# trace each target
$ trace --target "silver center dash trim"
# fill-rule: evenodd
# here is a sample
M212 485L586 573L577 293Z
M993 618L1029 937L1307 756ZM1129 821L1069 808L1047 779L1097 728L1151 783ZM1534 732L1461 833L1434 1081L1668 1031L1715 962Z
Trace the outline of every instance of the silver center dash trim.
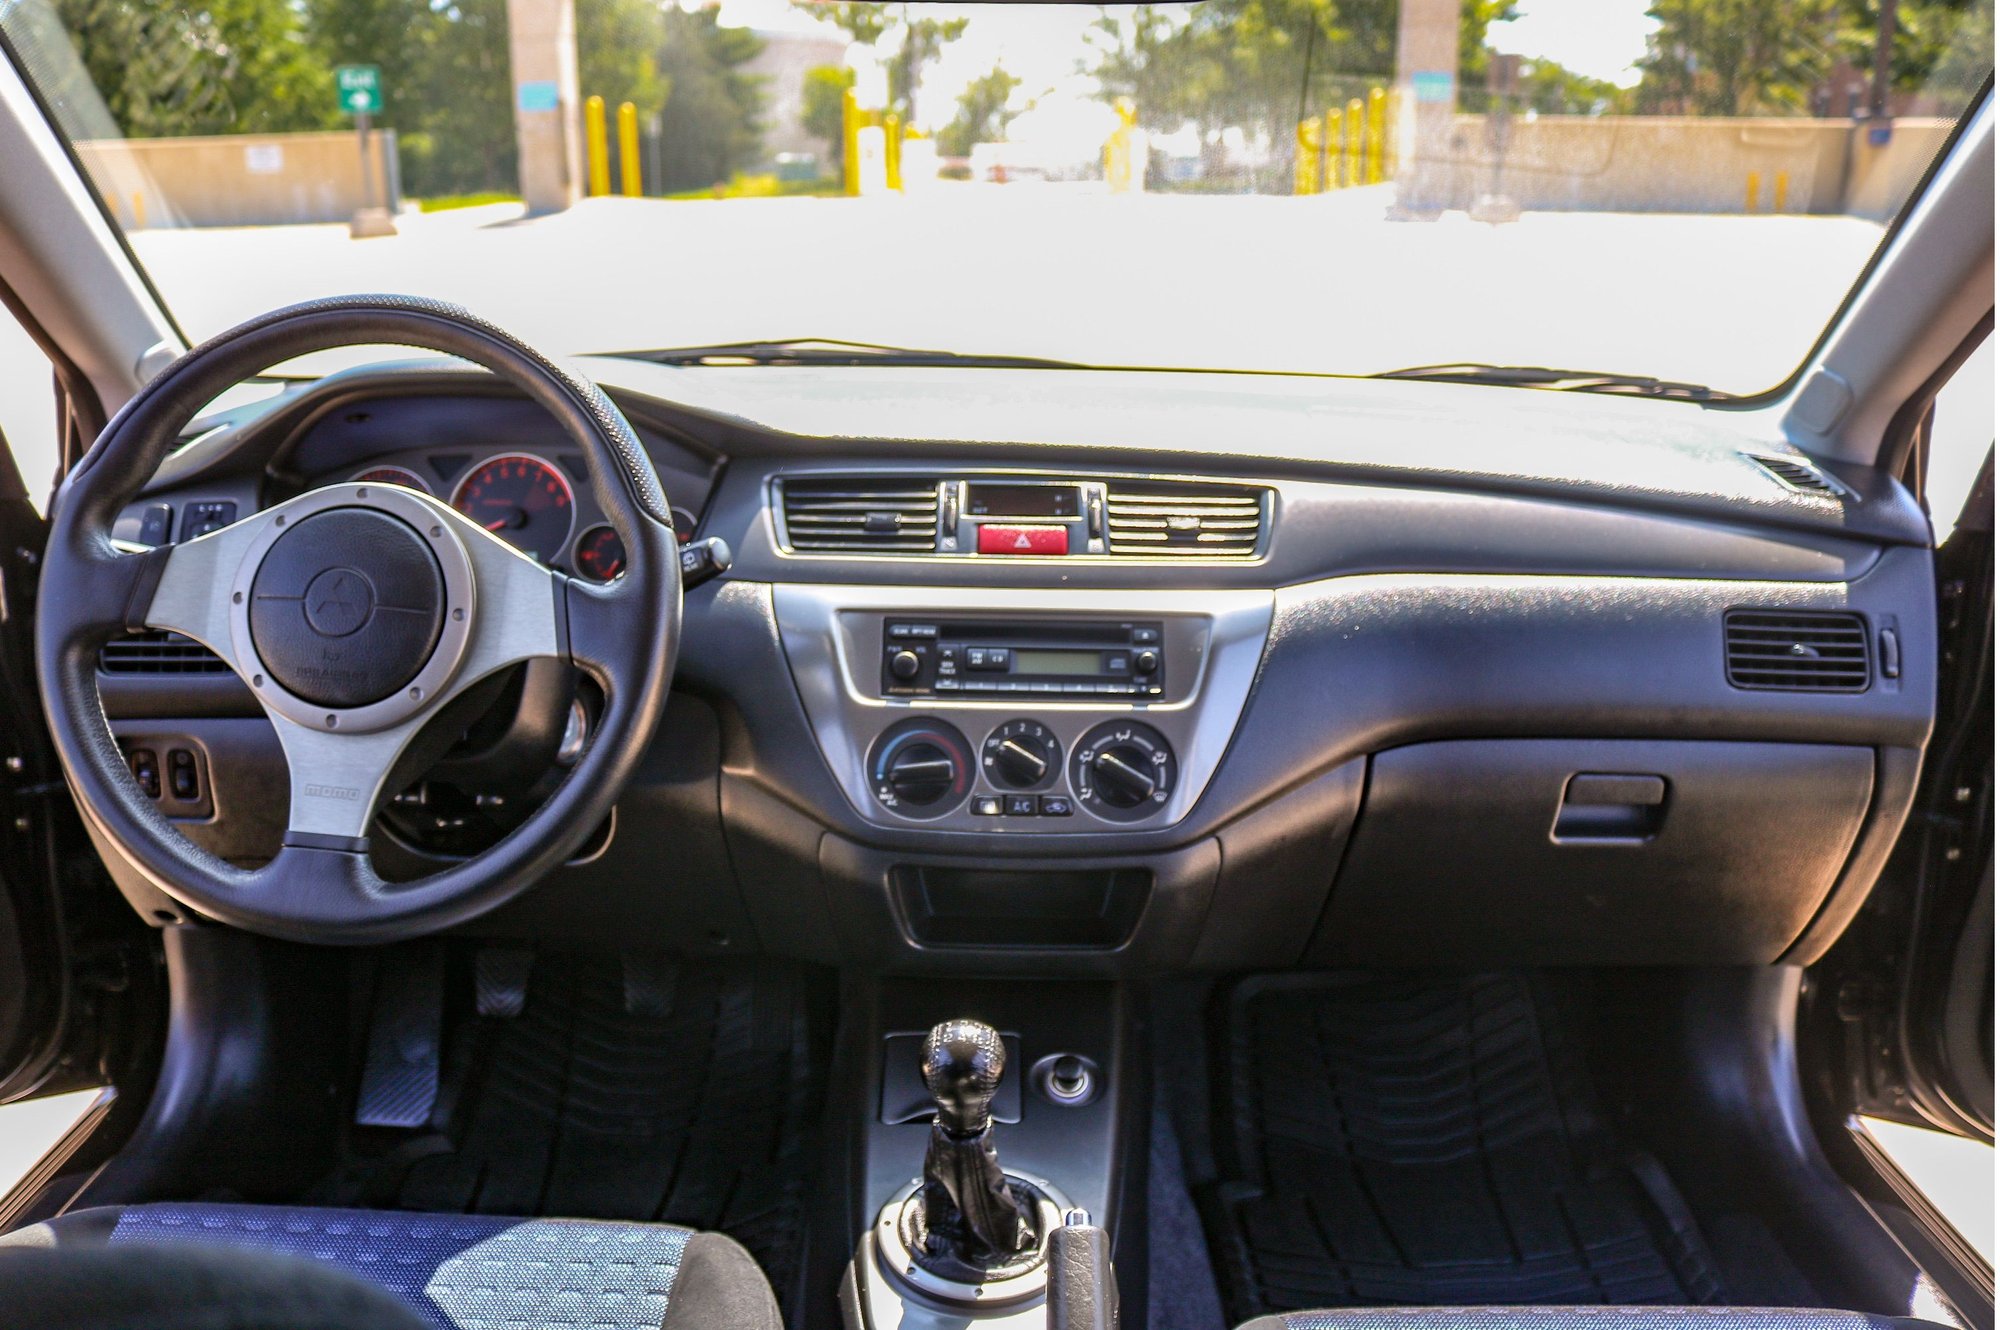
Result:
M1179 822L1192 808L1213 776L1241 718L1274 615L1275 594L1266 591L1052 590L780 584L773 586L773 605L782 644L819 746L847 799L861 817L877 826L1014 834L1156 830ZM1115 822L1096 816L1079 799L1071 818L977 816L970 800L940 815L917 820L893 813L874 798L866 764L872 743L890 725L913 716L935 716L955 724L976 752L991 729L1013 718L1033 718L1049 726L1064 746L1064 773L1050 792L1074 795L1067 759L1084 733L1106 720L1136 719L1167 737L1179 762L1178 783L1162 810L1142 820ZM1037 693L994 699L884 697L879 683L883 621L893 618L1059 620L1132 618L1162 621L1167 696L1155 701L1064 701ZM970 795L1005 793L978 773Z

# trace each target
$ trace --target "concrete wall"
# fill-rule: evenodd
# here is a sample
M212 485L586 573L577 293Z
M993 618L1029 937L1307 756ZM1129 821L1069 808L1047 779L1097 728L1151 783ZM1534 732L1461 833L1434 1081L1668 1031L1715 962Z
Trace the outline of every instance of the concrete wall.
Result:
M765 162L773 161L779 154L811 154L826 160L830 148L825 141L807 133L801 123L804 76L809 69L820 66L842 66L848 45L844 39L817 34L759 31L757 35L765 43L761 52L743 67L744 72L761 79L764 99L762 148Z
M1511 123L1496 189L1529 210L1566 210L1723 213L1777 210L1776 187L1781 174L1785 183L1784 212L1886 216L1899 207L1911 184L1950 132L1950 121L1911 118L1895 122L1887 146L1870 145L1867 128L1845 119L1540 116ZM1464 207L1496 187L1489 124L1484 116L1459 115L1454 122L1446 164L1453 207ZM1758 176L1754 209L1749 192L1751 174Z
M265 225L348 221L366 200L358 138L352 131L259 136L242 135L79 142L76 146L82 161L119 222L126 227ZM370 135L374 190L378 197L386 182L391 210L400 204L393 132L378 131Z

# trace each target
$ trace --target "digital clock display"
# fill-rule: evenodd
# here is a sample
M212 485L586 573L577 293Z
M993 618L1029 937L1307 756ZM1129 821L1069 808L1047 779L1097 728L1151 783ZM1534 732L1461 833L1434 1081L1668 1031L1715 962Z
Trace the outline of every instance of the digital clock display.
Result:
M1046 485L970 483L967 488L967 514L977 517L1034 518L1041 519L1077 517L1080 512L1080 490L1074 485Z

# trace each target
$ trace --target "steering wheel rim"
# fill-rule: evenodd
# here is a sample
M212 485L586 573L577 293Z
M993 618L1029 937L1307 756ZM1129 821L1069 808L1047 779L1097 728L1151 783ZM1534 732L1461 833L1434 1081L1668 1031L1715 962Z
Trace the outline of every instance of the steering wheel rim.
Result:
M174 362L129 401L63 483L53 507L38 596L36 646L41 700L56 747L83 816L151 885L205 917L267 935L315 943L373 943L423 935L479 915L513 898L573 854L602 822L643 758L665 703L680 637L680 566L669 506L650 461L628 422L599 388L459 306L411 296L353 296L288 306L219 334ZM112 524L152 476L194 414L230 387L273 365L316 351L371 344L409 345L478 363L543 407L588 457L592 492L628 552L625 575L604 585L546 570L434 499L386 486L326 486L192 542L126 554L111 541ZM596 680L605 701L595 733L564 781L523 823L482 854L411 883L387 884L371 868L364 838L390 764L425 721L479 679L508 664L542 654L565 658ZM380 512L410 528L446 572L470 580L469 595L447 585L423 689L397 683L388 710L327 705L319 718L277 702L298 700L225 623L243 621L243 599L289 516L297 534L315 514ZM144 626L186 631L245 674L284 742L294 790L286 840L275 859L251 870L228 863L187 841L138 787L112 735L96 686L98 651L113 637ZM301 784L301 760L321 772L333 758L381 767L364 803L359 785ZM344 829L354 820L360 835L329 834L305 824ZM450 648L459 655L441 672L436 657Z

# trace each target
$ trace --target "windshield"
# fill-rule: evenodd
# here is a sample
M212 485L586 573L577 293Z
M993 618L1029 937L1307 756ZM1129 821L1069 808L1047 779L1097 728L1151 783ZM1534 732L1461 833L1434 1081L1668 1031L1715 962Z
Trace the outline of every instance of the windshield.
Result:
M1752 394L1788 378L1834 313L1993 68L1993 0L1227 0L1144 6L513 0L0 0L0 27L183 330L198 339L269 308L324 294L389 290L450 298L559 354L818 339L1106 365L1361 374L1466 362L1583 371L1586 390L1629 375Z

